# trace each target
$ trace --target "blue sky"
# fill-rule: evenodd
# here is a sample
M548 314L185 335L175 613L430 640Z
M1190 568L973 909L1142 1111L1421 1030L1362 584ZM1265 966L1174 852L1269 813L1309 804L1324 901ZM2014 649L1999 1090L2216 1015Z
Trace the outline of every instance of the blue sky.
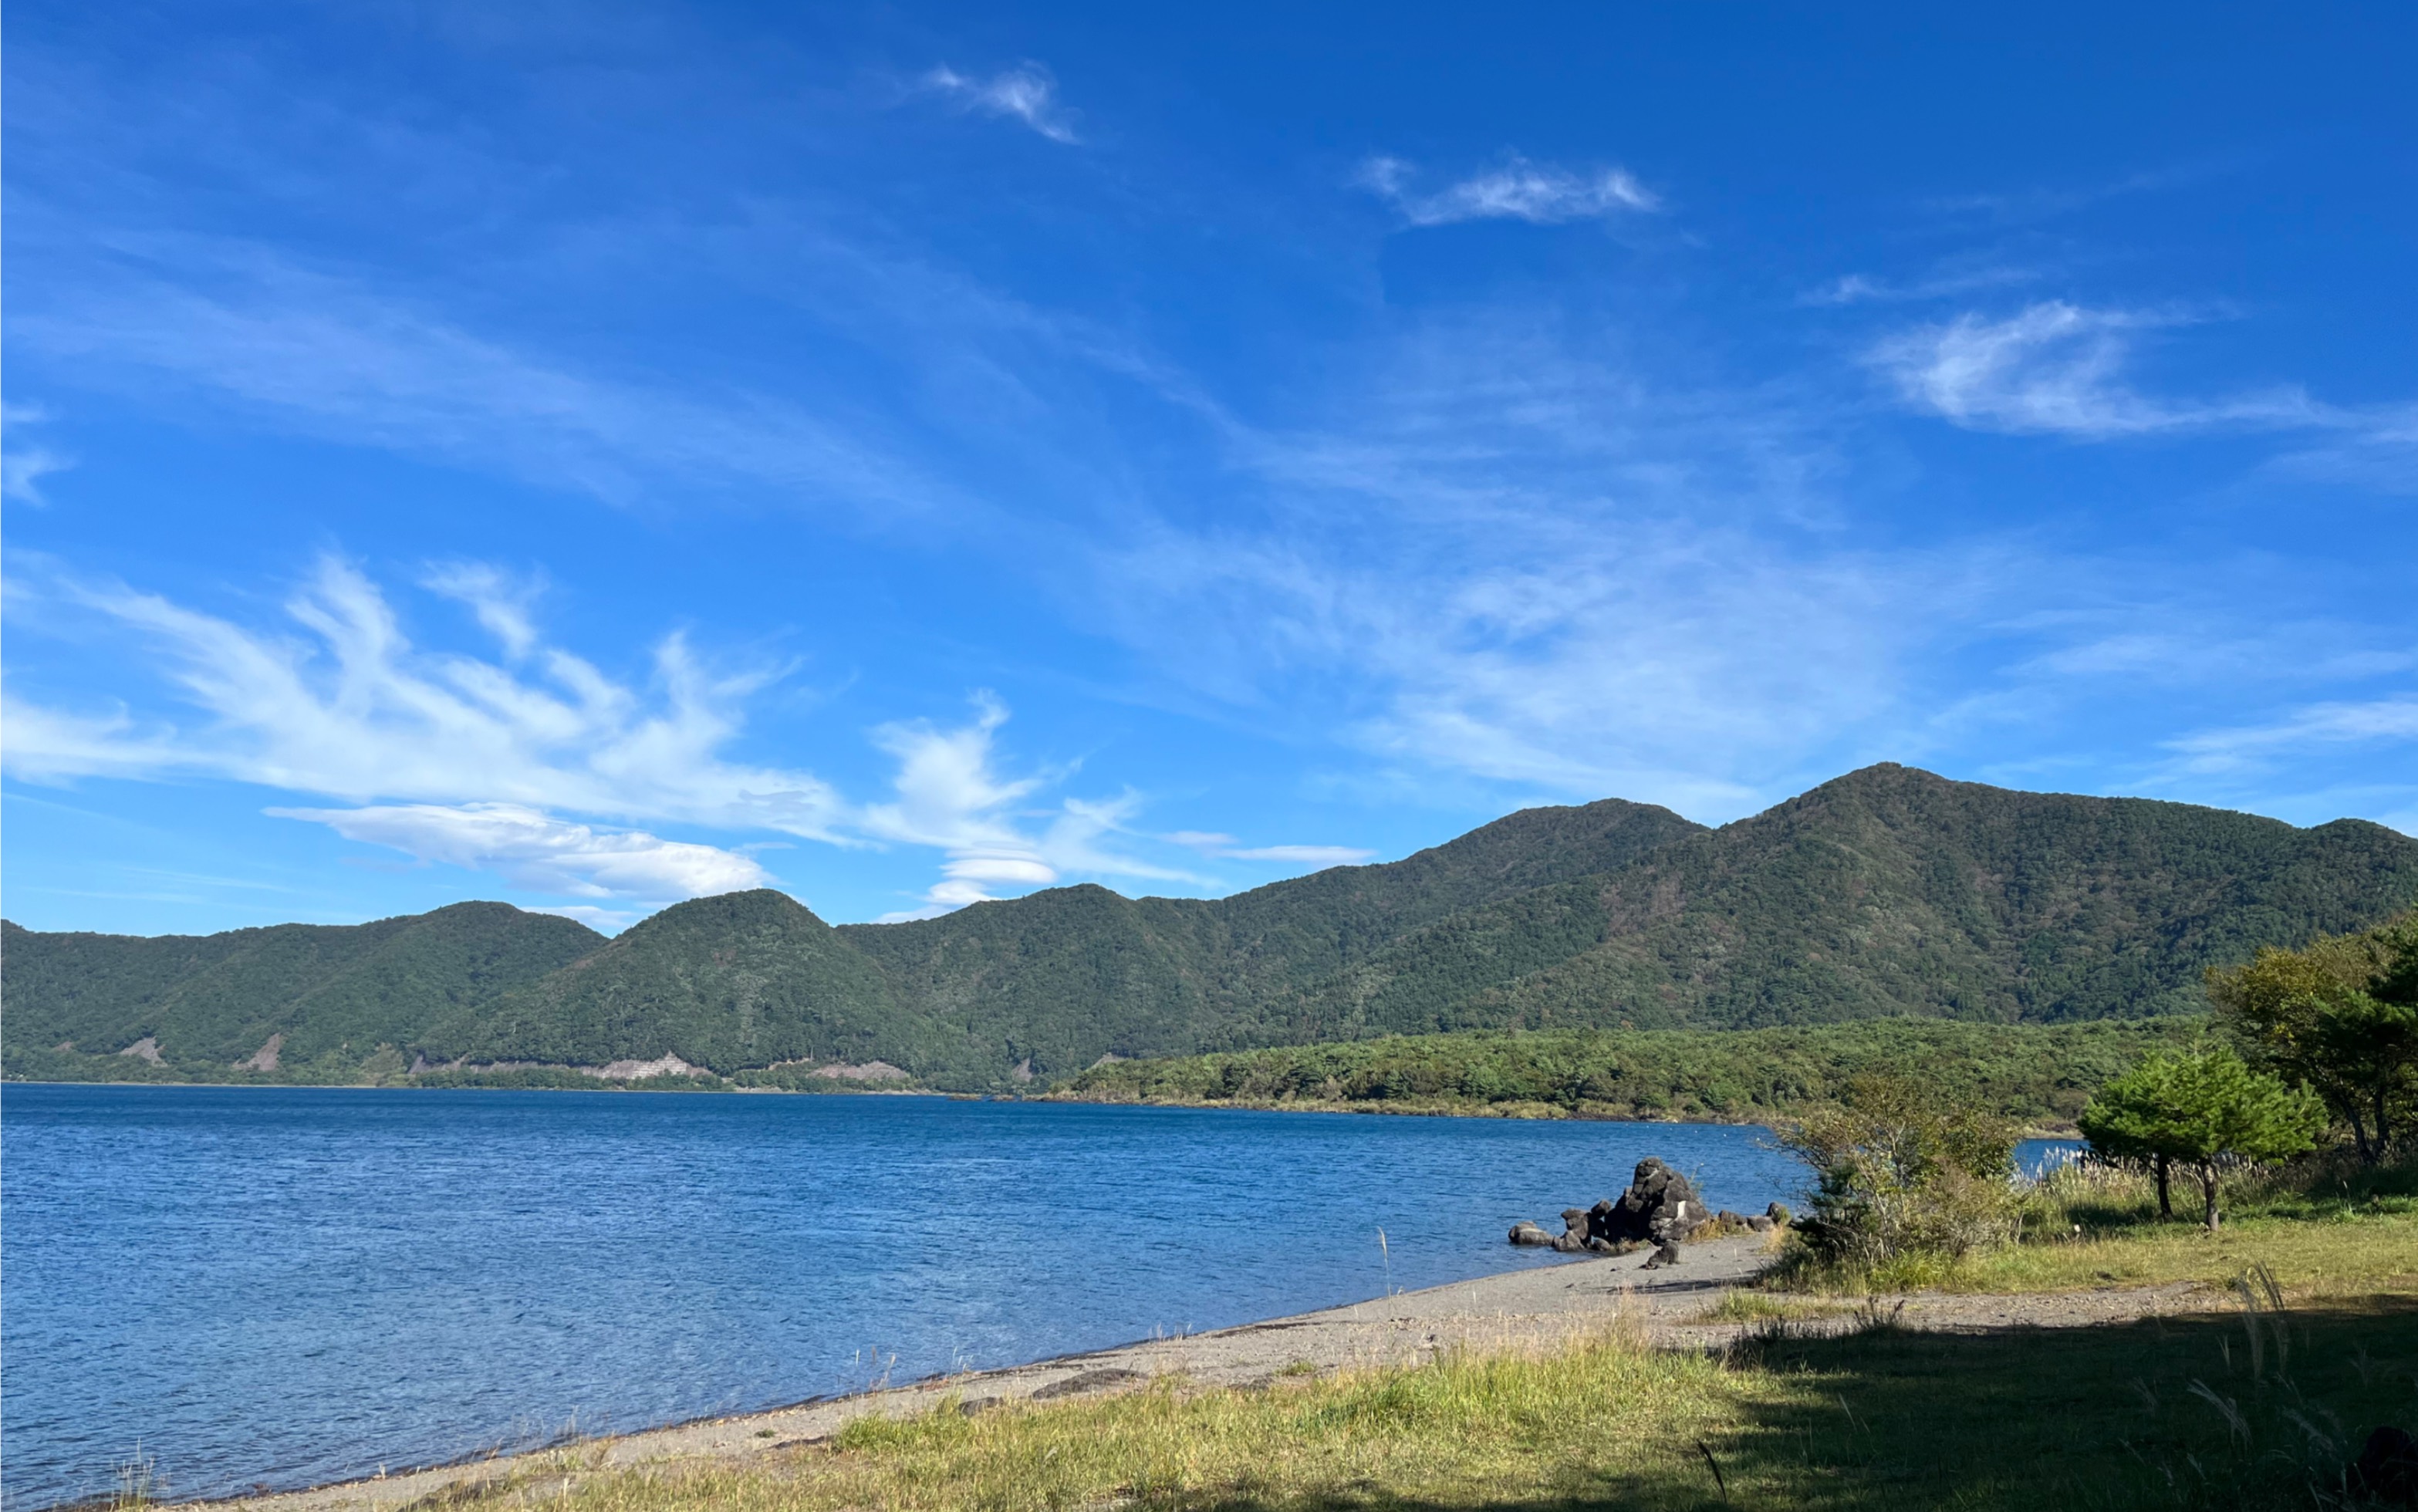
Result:
M2312 823L2351 814L2418 832L2418 194L2404 78L2418 19L2407 6L1500 8L130 4L19 0L6 28L6 910L30 927L191 933L284 920L347 922L492 896L617 927L685 895L773 884L838 922L908 916L1059 882L1213 895L1346 860L1399 857L1523 804L1626 796L1721 823L1878 759L2015 787L2190 800Z

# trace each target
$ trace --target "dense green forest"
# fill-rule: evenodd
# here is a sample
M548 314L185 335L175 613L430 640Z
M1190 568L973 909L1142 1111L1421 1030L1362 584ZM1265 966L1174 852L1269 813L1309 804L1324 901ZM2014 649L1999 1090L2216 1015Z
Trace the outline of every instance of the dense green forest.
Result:
M2013 792L1883 765L1846 775L1756 817L1711 831L1660 808L1619 802L1524 810L1397 863L1331 869L1219 900L1125 898L1096 886L1064 887L908 924L830 926L787 895L763 890L680 904L607 940L571 922L482 903L353 927L288 925L199 938L43 934L7 925L0 1051L10 1077L221 1080L535 1079L667 1056L718 1077L785 1085L833 1085L817 1069L883 1061L941 1090L1021 1089L1079 1073L1106 1057L1152 1058L1474 1030L1737 1030L1906 1017L2031 1026L2197 1011L2201 970L2245 961L2257 947L2366 926L2418 900L2418 840L2358 820L2302 829L2253 816L2164 802Z
M2186 1042L2208 1030L2204 1016L2174 1016L2040 1026L1901 1019L1732 1031L1468 1031L1103 1064L1071 1077L1050 1094L1069 1100L1601 1118L1761 1122L1836 1099L1858 1074L1916 1070L1961 1105L2036 1124L2070 1124L2098 1086L2150 1048Z

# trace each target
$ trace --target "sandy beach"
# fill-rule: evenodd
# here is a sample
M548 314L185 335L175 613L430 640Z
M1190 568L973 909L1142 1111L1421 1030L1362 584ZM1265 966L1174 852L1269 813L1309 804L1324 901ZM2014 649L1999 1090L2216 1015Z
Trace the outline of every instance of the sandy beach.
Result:
M746 1457L827 1437L863 1414L911 1415L950 1401L975 1413L1017 1399L1043 1400L1141 1387L1156 1378L1179 1377L1191 1385L1250 1387L1287 1375L1418 1363L1457 1346L1483 1350L1542 1346L1617 1321L1661 1348L1717 1348L1737 1336L1743 1325L1705 1316L1769 1261L1767 1238L1750 1233L1685 1245L1678 1266L1646 1271L1648 1253L1576 1259L1199 1335L1155 1338L1006 1368L937 1378L865 1394L602 1438L571 1445L216 1504L268 1512L388 1512L441 1491L573 1460L582 1469ZM1873 1301L1905 1326L1952 1331L2090 1325L2201 1309L2205 1293L2196 1284L2012 1296L1916 1294ZM1803 1325L1850 1326L1864 1308L1814 1305Z

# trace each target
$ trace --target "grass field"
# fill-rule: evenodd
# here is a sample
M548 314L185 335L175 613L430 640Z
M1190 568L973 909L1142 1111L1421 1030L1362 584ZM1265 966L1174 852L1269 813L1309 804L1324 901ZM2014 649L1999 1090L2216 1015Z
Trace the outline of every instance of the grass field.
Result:
M832 1443L785 1451L753 1465L576 1473L574 1458L473 1499L485 1504L620 1512L719 1509L1172 1507L1176 1508L1543 1507L2072 1508L2334 1506L2342 1503L2342 1465L2372 1426L2418 1419L2418 1298L2396 1295L2120 1327L1947 1336L1876 1327L1844 1337L1792 1337L1782 1324L1721 1357L1646 1350L1614 1334L1580 1338L1553 1353L1446 1358L1429 1366L1235 1390L1186 1391L1179 1382L1108 1400L1003 1408L968 1419L949 1405L905 1422L862 1418Z

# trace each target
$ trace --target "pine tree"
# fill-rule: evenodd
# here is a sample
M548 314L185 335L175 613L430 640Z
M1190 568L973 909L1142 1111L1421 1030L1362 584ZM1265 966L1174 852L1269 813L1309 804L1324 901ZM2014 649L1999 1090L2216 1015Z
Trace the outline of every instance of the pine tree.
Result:
M2077 1122L2094 1150L2114 1157L2149 1160L2158 1171L2162 1213L2169 1213L2165 1177L2168 1165L2181 1165L2198 1178L2204 1198L2204 1225L2211 1234L2219 1228L2218 1182L2227 1160L2272 1161L2308 1150L2327 1121L2323 1106L2314 1094L2250 1068L2232 1048L2217 1046L2184 1051L2154 1053L2103 1088Z

